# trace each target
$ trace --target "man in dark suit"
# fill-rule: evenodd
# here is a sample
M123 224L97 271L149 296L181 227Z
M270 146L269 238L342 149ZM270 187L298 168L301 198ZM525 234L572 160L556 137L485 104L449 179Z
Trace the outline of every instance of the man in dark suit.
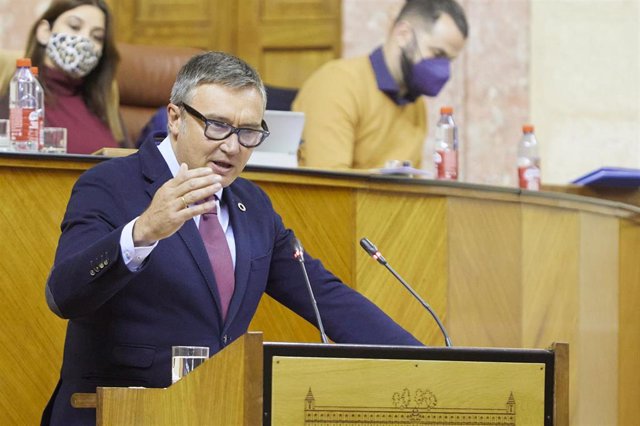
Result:
M208 52L191 59L179 73L168 104L169 135L160 145L147 141L136 155L104 162L82 175L74 187L62 225L62 233L46 289L48 305L59 316L69 319L61 378L42 419L45 424L87 424L95 420L95 411L71 408L69 398L73 392L94 392L97 386L130 386L165 387L171 384L171 345L208 346L212 355L246 332L264 292L315 324L313 309L291 249L292 231L285 228L265 193L248 181L239 177L255 146L269 136L263 118L266 97L263 84L255 71L241 60L222 53ZM307 258L306 264L327 334L336 342L417 345L421 344L364 297L343 284L316 260ZM200 234L210 213L225 242L219 253L211 249L208 233Z

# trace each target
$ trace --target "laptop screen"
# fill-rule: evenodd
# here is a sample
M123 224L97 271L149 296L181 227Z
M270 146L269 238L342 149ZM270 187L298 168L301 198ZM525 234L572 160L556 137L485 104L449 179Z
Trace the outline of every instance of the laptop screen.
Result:
M300 112L270 110L266 110L264 116L270 132L270 136L259 146L255 148L248 164L257 165L297 167L297 152L300 142L304 125L305 118L304 113Z

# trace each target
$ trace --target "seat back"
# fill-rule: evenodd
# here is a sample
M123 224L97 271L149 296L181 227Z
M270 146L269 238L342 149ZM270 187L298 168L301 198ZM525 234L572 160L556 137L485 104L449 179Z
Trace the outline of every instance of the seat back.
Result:
M166 106L169 102L170 92L179 69L193 56L204 51L196 48L165 46L152 46L118 43L118 49L121 58L117 74L121 118L131 141L136 141L142 129L159 107Z

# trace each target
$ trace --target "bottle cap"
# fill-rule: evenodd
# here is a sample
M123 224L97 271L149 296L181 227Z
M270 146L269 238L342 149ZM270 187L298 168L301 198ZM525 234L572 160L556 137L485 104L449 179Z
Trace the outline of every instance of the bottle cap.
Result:
M39 72L38 67L32 66L30 69L32 74L37 77L39 74Z
M442 108L441 106L440 113L442 114L446 114L450 115L453 114L453 108L450 106L443 106Z
M531 124L526 124L522 126L522 129L523 133L533 133L534 131L534 126Z
M16 61L16 66L19 67L31 67L31 59L29 58L18 58Z

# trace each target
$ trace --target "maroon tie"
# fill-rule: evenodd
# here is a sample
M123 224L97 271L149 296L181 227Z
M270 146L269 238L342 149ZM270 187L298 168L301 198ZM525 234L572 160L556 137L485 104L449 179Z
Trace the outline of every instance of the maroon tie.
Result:
M217 216L216 207L212 211L201 215L199 230L208 253L214 274L216 280L221 303L223 321L226 317L229 305L234 289L235 282L233 262L228 244L223 230Z

